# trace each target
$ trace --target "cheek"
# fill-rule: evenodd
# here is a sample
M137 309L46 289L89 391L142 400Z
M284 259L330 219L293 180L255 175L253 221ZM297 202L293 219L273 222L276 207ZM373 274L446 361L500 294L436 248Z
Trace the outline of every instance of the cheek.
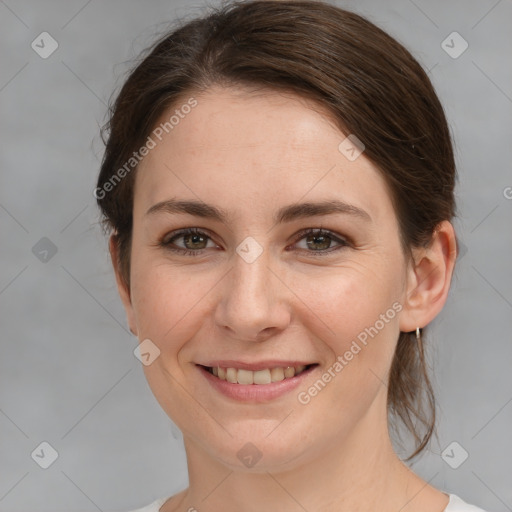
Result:
M313 273L299 275L289 269L283 272L283 281L292 283L293 294L287 299L293 302L292 309L298 326L311 333L313 338L325 343L337 356L349 349L352 341L358 339L362 342L375 337L372 327L376 325L380 337L388 337L389 325L398 325L397 316L387 314L399 296L399 289L392 280L395 269L387 267L387 273L369 265L352 266L343 268L315 269ZM132 302L136 315L140 339L149 338L159 345L161 351L178 351L180 342L189 339L200 326L208 321L208 316L213 318L215 305L208 300L208 295L218 284L223 272L205 269L199 270L190 266L172 267L166 262L157 262L147 256L132 259ZM381 317L384 313L386 322L383 330Z
M134 258L133 264L132 295L132 302L135 312L140 339L149 338L157 345L162 353L166 353L174 359L182 345L192 336L199 326L198 318L205 315L204 306L207 301L203 300L213 288L218 280L218 276L207 272L196 273L191 267L172 267L166 262L156 261L148 257L143 259Z
M397 306L392 306L401 298L400 289L394 278L399 270L389 267L384 271L367 266L350 267L331 269L312 277L293 278L294 291L303 301L302 306L298 301L296 306L300 307L299 321L304 324L308 321L311 332L324 334L326 340L333 340L328 344L339 353L349 343L367 328L376 324L379 331L389 331L388 326L398 324Z
M328 383L324 388L321 383L314 389L305 389L301 404L311 399L322 410L333 406L331 412L335 417L342 411L352 410L354 417L358 417L368 407L387 378L399 333L399 314L402 308L400 290L394 278L399 269L388 265L388 272L371 272L367 269L346 269L315 280L296 280L298 296L307 298L299 313L301 325L318 340L318 347L326 353L323 377ZM310 284L301 286L302 281Z
M367 273L347 272L340 276L317 280L313 291L304 289L296 293L307 298L307 307L303 306L300 312L302 325L316 338L320 338L318 347L328 347L328 352L319 379L311 387L299 390L298 400L305 414L322 415L325 424L341 429L348 429L362 417L380 392L385 392L385 387L399 332L399 313L401 309L399 289L387 274L382 273L380 279L374 274L370 280Z

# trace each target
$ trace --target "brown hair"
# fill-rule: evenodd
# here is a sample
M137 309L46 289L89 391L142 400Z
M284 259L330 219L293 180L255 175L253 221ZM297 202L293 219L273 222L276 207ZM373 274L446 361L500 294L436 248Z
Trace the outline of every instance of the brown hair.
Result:
M437 225L455 215L454 186L456 174L450 132L443 110L429 78L420 65L401 44L365 18L321 1L277 1L261 0L227 3L166 33L149 51L128 77L110 110L110 117L102 132L106 147L95 194L102 213L104 226L113 230L118 246L118 261L125 284L129 288L132 218L135 171L122 173L123 178L113 181L115 175L145 141L164 112L192 93L204 91L213 85L258 87L295 93L325 106L343 133L356 135L365 145L364 155L377 166L387 182L398 220L404 253L410 255L410 248L428 245ZM411 333L401 332L392 364L388 385L388 412L399 417L414 436L416 448L408 460L420 453L430 440L435 427L435 399L428 375L422 342L416 343Z

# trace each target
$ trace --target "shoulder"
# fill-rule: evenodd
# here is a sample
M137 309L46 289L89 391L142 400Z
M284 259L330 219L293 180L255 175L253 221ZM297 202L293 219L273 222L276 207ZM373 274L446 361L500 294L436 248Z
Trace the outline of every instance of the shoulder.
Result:
M166 498L162 498L158 499L151 503L141 508L135 509L136 510L126 511L129 512L159 512L160 507L170 498L168 497L164 497Z
M469 504L464 501L458 496L454 494L449 494L450 500L447 506L443 512L487 512L482 509L474 505Z
M458 496L454 494L449 494L450 500L444 512L487 512L482 509L474 505L470 504L464 501ZM160 507L170 498L168 497L164 497L156 500L148 505L128 512L159 512Z

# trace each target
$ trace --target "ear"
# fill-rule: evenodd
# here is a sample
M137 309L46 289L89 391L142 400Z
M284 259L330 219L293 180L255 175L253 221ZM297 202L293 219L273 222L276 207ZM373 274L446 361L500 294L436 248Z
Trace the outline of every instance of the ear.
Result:
M402 312L400 318L400 330L404 332L416 331L416 327L423 328L435 318L441 310L446 302L457 255L457 246L455 233L452 224L447 221L442 221L435 229L431 242L427 248L413 248L413 257L408 269L406 295L404 299Z
M119 250L118 241L115 233L110 236L109 243L109 249L114 270L117 284L118 291L125 309L127 315L127 319L130 330L137 337L136 319L131 300L130 291L129 287L123 278L120 270L119 261Z

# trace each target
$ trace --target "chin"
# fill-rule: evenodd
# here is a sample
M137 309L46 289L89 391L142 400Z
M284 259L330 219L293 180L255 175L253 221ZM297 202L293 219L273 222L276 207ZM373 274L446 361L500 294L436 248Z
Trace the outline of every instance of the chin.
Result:
M255 419L253 429L249 432L247 422L237 424L238 428L226 426L232 436L227 435L215 441L210 439L202 441L212 456L232 471L243 472L260 473L278 471L285 471L294 467L302 460L306 458L307 446L304 441L305 437L299 430L292 431L284 428L278 435L277 430L271 431L279 424L274 421L263 421L265 428L260 427ZM274 424L272 428L267 428L270 423ZM258 420L260 424L263 420Z

